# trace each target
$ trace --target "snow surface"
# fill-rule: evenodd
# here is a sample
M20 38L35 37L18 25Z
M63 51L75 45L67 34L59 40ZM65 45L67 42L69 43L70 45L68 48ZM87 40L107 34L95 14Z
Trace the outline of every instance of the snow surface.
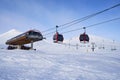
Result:
M7 40L12 38L16 36L17 35L21 34L22 33L14 29L13 29L9 31L0 35L0 40L1 38L0 43L1 44L5 44L5 43Z
M45 52L41 51L37 51L13 50L0 50L0 80L120 80L120 54L118 53L103 53L105 54L99 53L81 53L79 52L77 53L73 51L74 52L62 52L50 53L46 51Z
M41 41L37 42L34 43L34 48L36 48L36 51L32 50L27 51L25 50L17 50L19 49L13 50L8 50L5 48L6 46L4 42L9 38L20 33L20 32L15 30L11 30L11 31L5 33L1 35L0 34L0 38L3 38L4 40L5 41L1 41L0 46L0 80L120 80L120 45L117 41L113 44L112 45L112 40L110 40L103 38L95 36L90 36L92 40L87 44L83 44L79 43L78 38L73 38L70 40L66 40L63 44L59 44L51 43L50 41L46 40ZM91 43L94 42L95 44L95 50L96 51L92 52L91 47ZM103 44L105 48L104 49L98 48L102 46L103 48ZM111 50L111 46L113 49L115 46L116 50ZM80 45L76 47L76 44ZM13 32L14 34L14 35L12 34ZM70 46L69 44L70 42Z

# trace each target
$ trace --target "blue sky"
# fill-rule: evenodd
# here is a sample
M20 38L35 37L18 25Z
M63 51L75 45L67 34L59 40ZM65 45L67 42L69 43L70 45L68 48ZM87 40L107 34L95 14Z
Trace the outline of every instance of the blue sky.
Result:
M118 3L120 3L120 0L0 0L0 34L1 34L12 29L15 29L19 31L24 32L30 29L37 29L41 31L43 31L50 28L57 26L55 25L60 25L76 19L78 19L88 15L99 11L112 6ZM95 27L89 28L87 30L87 34L90 34L108 38L120 41L120 36L119 38L120 30L120 20L118 20L116 21L100 25ZM61 31L58 31L61 33L65 31L66 31L82 27L82 26L86 26L114 18L120 17L120 7L118 7L111 10L96 16L90 19L83 22L70 27L65 29ZM70 38L75 36L79 36L82 32L83 34L83 30L79 30L81 31L72 32L64 35L65 38ZM51 37L53 36L51 35L50 35Z

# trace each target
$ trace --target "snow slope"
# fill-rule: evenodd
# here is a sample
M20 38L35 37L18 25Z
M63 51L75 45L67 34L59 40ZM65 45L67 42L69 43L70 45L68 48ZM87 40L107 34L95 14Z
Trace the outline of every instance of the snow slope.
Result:
M100 37L94 36L90 36L91 38L89 39L94 39L87 44L81 44L78 40L78 38L73 38L69 41L70 40L67 40L63 43L65 44L58 44L52 43L47 40L45 40L37 42L34 43L34 48L38 49L35 51L31 50L27 51L25 50L21 50L15 49L17 50L12 50L0 49L0 80L120 80L120 49L117 47L117 50L111 51L111 45L113 46L120 46L117 42L113 44L109 43L109 40ZM13 30L1 35L0 34L0 39L2 35L2 37L4 40L0 45L1 46L3 47L5 45L4 43L8 37L13 36L19 34L19 32L15 30ZM92 52L91 47L91 42L95 42L96 46L96 48L94 52ZM104 43L105 49L99 49L99 46L103 46L102 41L103 43L103 39L104 39ZM79 45L77 49L76 47L76 43L77 44ZM70 41L70 46L69 47L69 43ZM11 33L15 32L14 33L14 34Z
M5 44L6 41L11 38L16 36L17 35L21 34L22 33L14 29L13 29L11 30L10 30L7 32L0 35L0 40L1 38L0 43L1 44Z
M9 31L2 34L0 34L0 49L1 49L5 48L4 49L8 46L4 43L6 43L6 41L16 36L17 35L21 34L21 32L14 29L10 30Z
M82 53L78 52L80 53L69 52L65 52L68 54L65 54L61 52L58 54L51 53L44 51L30 51L18 50L12 51L14 50L9 51L5 50L1 50L0 53L0 80L120 80L120 54L118 53L113 53L115 54L109 53L100 54L102 53L97 53L91 54L93 53L88 54Z

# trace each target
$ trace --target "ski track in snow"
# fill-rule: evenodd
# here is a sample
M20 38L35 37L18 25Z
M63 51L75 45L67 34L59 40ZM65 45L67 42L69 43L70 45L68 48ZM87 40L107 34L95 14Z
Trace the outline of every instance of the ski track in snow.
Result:
M0 50L0 80L120 80L120 54L118 53L96 53L82 53L66 52L68 54L64 54L65 52L55 53L57 54L50 52L52 53L40 51L33 51L15 50Z

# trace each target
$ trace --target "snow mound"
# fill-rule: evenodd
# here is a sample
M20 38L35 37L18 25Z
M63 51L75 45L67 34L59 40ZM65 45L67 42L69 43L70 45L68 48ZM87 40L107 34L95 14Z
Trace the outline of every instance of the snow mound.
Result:
M1 38L0 43L1 44L5 44L6 41L11 38L16 36L17 35L21 34L21 32L14 29L10 30L7 32L0 35L0 40Z

